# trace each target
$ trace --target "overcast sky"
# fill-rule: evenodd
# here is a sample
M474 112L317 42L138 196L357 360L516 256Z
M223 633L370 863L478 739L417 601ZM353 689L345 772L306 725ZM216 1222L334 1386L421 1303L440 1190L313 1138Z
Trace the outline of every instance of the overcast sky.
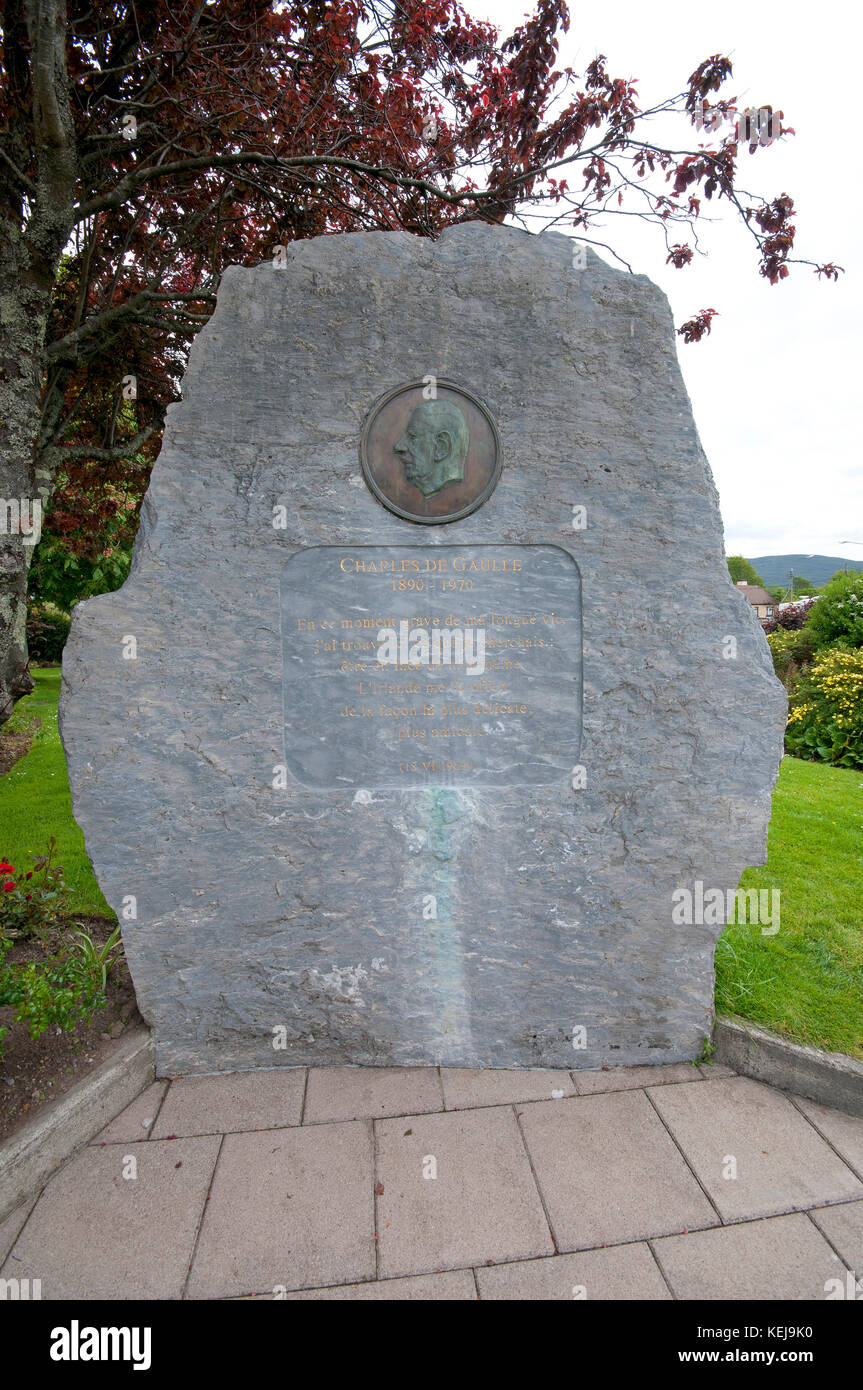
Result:
M605 236L639 273L648 274L669 296L677 326L704 307L719 311L710 336L689 347L678 338L678 354L702 441L720 493L728 554L818 553L863 559L863 491L860 436L861 360L859 341L862 301L859 269L863 204L859 179L859 50L848 21L854 7L828 0L818 5L685 7L667 0L618 0L614 5L572 6L570 32L563 39L560 64L581 72L598 51L606 54L612 77L636 78L642 107L685 89L686 79L704 58L719 52L730 57L734 71L718 95L780 110L797 135L740 160L746 189L770 197L789 192L798 210L795 254L846 267L837 284L816 276L808 266L793 267L787 280L773 287L758 274L754 242L729 209L703 234L707 257L680 271L666 266L662 237L630 219L607 218ZM469 13L492 20L509 33L529 7L521 0L465 0ZM678 148L699 136L677 117Z

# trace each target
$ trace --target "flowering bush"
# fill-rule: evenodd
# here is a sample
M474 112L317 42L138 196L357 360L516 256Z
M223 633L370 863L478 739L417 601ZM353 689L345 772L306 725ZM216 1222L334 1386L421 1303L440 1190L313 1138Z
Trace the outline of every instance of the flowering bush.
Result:
M23 936L39 934L53 925L65 907L66 889L62 865L52 862L56 846L55 838L50 836L47 855L34 856L33 868L27 871L15 870L14 865L4 858L0 862L0 934L14 931Z
M6 972L4 965L5 958L12 945L11 939L6 935L0 926L0 1003L3 1003L2 994L2 982ZM3 1057L3 1039L8 1031L8 1027L4 1026L0 1026L0 1057Z
M804 627L799 630L787 630L780 628L768 634L767 639L771 653L776 674L790 689L797 672L811 660L814 653L814 638L808 628Z
M863 646L863 572L856 571L849 573L839 573L832 578L812 607L806 623L814 635L818 649L840 641L848 648L858 648Z
M801 674L794 690L785 740L787 751L800 757L848 767L863 768L863 650L847 651L835 648L821 653L809 668Z
M765 619L762 624L766 633L771 634L778 630L799 630L807 623L811 612L814 605L802 602L789 604L783 607L781 612L777 604L775 611L775 616L771 619Z

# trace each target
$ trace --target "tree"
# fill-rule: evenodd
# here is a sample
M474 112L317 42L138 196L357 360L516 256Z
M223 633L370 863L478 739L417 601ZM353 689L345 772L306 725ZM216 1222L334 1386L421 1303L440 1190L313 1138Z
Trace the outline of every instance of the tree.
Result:
M814 595L817 591L816 586L809 580L801 576L795 576L793 580L793 597L807 596Z
M691 262L702 201L726 201L754 241L760 274L777 284L793 262L794 207L787 193L771 199L745 191L738 176L739 160L758 151L765 131L752 125L750 143L738 143L733 96L710 101L732 73L729 59L715 54L696 68L681 91L650 110L639 107L635 82L611 77L599 55L581 77L555 68L559 33L569 25L565 0L537 0L536 12L507 37L466 15L455 0L153 0L94 5L84 0L0 0L0 411L0 488L11 509L0 542L0 724L29 687L23 620L32 547L22 529L20 504L46 506L57 488L51 519L54 534L84 548L146 480L127 461L156 455L166 405L174 398L190 341L211 312L221 271L228 263L255 264L294 239L333 231L399 227L431 237L449 223L478 218L498 222L531 204L554 207L558 221L586 240L604 214L644 217L658 228L673 266ZM672 150L650 141L650 117L677 111L689 137ZM687 342L709 333L715 310L705 308L678 329ZM771 107L767 143L791 133ZM840 268L798 261L835 280Z
M750 562L741 556L727 557L727 563L730 575L734 583L744 581L749 584L764 587L764 583Z

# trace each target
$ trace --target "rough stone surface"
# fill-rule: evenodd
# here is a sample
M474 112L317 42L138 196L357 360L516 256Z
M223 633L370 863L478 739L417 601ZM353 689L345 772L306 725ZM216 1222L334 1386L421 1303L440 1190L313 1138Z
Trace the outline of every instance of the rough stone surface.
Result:
M726 573L718 501L677 364L672 318L665 297L647 279L613 270L589 252L586 270L573 269L569 239L471 223L431 241L393 231L318 238L289 247L287 268L229 269L214 317L198 337L147 493L131 576L121 591L78 604L65 654L61 721L77 815L104 894L118 911L141 1010L155 1030L158 1075L301 1063L575 1068L680 1062L697 1056L711 1023L714 942L722 926L674 926L671 893L687 885L735 889L744 866L763 862L771 793L781 749L785 705L758 622ZM580 570L583 616L583 763L587 784L574 791L568 775L543 786L377 788L372 764L365 789L311 789L273 772L286 762L278 588L284 562L304 547L554 545L570 553ZM489 501L461 522L424 527L390 514L363 484L356 450L364 417L382 392L429 374L464 385L497 421L503 452L503 474ZM437 922L422 917L425 894L446 904ZM586 528L573 530L574 506L586 508ZM126 637L136 637L137 658L123 658Z

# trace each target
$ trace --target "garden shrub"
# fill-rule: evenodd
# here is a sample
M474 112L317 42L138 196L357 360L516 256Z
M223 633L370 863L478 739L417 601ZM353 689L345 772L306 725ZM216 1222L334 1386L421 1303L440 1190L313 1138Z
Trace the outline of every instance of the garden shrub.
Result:
M8 964L0 963L0 1005L14 1005L16 1021L26 1020L32 1037L37 1038L53 1024L69 1033L79 1021L89 1023L96 1009L104 1010L107 1003L102 965L95 965L78 946L64 950L54 960ZM2 1056L2 1038L7 1029L0 1029L0 1056ZM3 941L8 947L8 937Z
M32 660L51 663L59 663L69 633L71 620L70 615L52 603L45 602L40 604L31 604L28 613L26 629L29 655Z
M817 601L813 604L806 623L814 636L817 650L840 641L849 648L860 648L863 644L863 573L856 571L849 573L838 572L826 585Z
M8 963L6 959L16 940L37 936L48 950L50 929L56 925L65 910L67 898L62 866L54 862L55 842L52 835L45 855L35 856L32 870L17 870L7 858L0 859L0 1006L14 1006L16 1021L26 1020L32 1037L37 1037L53 1025L70 1032L80 1020L88 1024L96 1009L104 1010L107 1003L106 989L108 972L121 949L118 927L101 948L83 931L75 931L70 941L51 946L51 955L43 960ZM3 1038L8 1029L0 1025L0 1057L3 1053Z
M787 751L800 757L846 767L863 768L863 650L846 651L836 647L820 653L809 667L800 674L794 688L785 742Z
M814 654L814 637L808 627L803 627L798 630L788 630L780 627L768 634L767 639L771 654L776 675L790 691L798 671L810 662Z
M762 620L764 631L769 635L778 629L787 630L799 630L806 624L814 605L802 602L785 604L780 610L778 604L775 610L775 616L771 619Z

